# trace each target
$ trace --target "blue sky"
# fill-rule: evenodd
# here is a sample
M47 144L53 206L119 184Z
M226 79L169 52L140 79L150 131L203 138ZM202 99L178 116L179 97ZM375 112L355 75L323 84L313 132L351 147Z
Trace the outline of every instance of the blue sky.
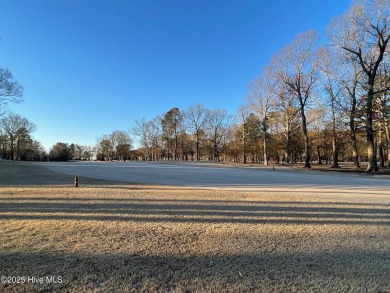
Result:
M248 84L258 76L275 53L291 41L296 34L315 28L324 38L331 19L344 12L351 4L350 0L245 1L191 1L181 0L139 1L35 0L6 0L1 3L0 18L0 67L10 69L17 81L24 86L24 103L9 106L10 110L24 116L37 125L37 131L32 135L48 149L58 141L86 145L94 145L97 137L117 129L126 130L133 128L135 119L146 118L151 119L175 107L185 110L191 105L202 103L208 108L226 108L232 115L243 104L248 93Z

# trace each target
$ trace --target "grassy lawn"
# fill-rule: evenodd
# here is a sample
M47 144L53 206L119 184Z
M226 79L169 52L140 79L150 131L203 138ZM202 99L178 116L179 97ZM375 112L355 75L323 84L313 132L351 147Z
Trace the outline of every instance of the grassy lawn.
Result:
M218 190L149 186L105 186L89 185L78 188L42 185L21 187L0 187L0 222L1 228L0 257L0 271L2 276L61 276L62 283L48 283L0 284L0 292L232 292L367 292L390 291L390 207L387 199L376 200L375 195L368 196L366 201L354 200L356 194L342 194L339 199L323 191L308 194L302 191L292 192L273 191L248 193Z

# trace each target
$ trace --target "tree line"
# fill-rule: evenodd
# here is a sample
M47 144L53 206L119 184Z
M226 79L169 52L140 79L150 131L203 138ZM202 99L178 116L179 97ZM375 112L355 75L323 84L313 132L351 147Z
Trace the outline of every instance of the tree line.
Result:
M37 127L26 118L14 113L9 113L0 120L0 153L2 159L17 160L41 160L45 153L44 149L40 143L32 138L31 134L35 129Z
M200 103L185 109L174 108L150 120L143 118L135 120L135 126L129 131L118 130L98 138L95 147L84 147L60 143L51 149L52 159L63 150L67 148L68 158L110 160L201 160L264 163L274 162L285 164L303 162L305 168L310 168L313 161L331 163L333 168L339 168L339 161L352 161L357 169L362 161L367 161L367 172L377 171L379 167L390 167L389 93L390 89L390 51L389 47L390 29L390 5L388 0L357 1L342 15L334 19L328 29L328 37L325 43L321 44L317 33L313 30L297 35L293 41L274 54L270 62L249 87L249 94L234 116L224 109L207 109ZM18 156L22 154L21 138L7 134L9 154ZM133 150L133 137L139 138L141 147Z
M26 118L14 113L10 113L6 111L6 106L10 103L20 103L23 99L23 87L14 78L10 70L6 69L0 68L0 159L19 160L40 160L44 151L42 145L37 141L32 138L31 133L35 130L36 126Z
M328 30L328 41L324 44L319 44L319 37L313 30L297 35L293 41L273 56L271 61L256 80L249 87L250 93L246 100L246 104L240 107L236 116L232 117L223 109L205 109L200 103L184 111L174 107L161 117L157 117L149 121L143 118L135 121L137 125L130 132L140 138L142 146L136 157L146 160L171 159L190 160L221 160L262 162L267 165L269 160L286 163L304 161L304 167L310 168L312 160L330 162L333 168L338 168L340 160L353 161L355 168L360 168L360 161L368 161L367 171L378 171L378 160L381 167L390 167L389 95L390 85L390 51L389 47L390 29L390 1L375 0L371 1L355 1L348 11L333 20Z

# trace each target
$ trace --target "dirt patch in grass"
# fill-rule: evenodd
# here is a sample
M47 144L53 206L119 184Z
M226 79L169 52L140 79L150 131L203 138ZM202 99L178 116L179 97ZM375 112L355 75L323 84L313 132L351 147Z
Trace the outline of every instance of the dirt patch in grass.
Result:
M90 186L75 188L61 186L5 187L0 188L0 271L1 275L32 277L61 276L62 283L32 283L14 284L0 283L0 292L371 292L390 291L390 201L383 196L379 201L372 197L366 201L353 199L358 193L331 198L326 194L317 193L311 196L302 192L291 193L275 192L244 192L172 187L122 185Z

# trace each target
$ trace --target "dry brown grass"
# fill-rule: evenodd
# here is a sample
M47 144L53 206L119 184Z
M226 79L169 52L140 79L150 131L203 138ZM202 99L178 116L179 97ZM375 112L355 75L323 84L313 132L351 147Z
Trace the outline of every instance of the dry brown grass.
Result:
M0 257L0 274L7 276L62 276L62 284L0 284L0 292L230 292L367 292L390 291L390 208L387 196L379 200L368 196L366 201L360 199L364 194L345 194L340 198L319 192L308 194L302 191L292 192L238 192L219 190L147 186L85 186L77 189L63 186L17 187L1 187L0 192L0 222L1 228Z

